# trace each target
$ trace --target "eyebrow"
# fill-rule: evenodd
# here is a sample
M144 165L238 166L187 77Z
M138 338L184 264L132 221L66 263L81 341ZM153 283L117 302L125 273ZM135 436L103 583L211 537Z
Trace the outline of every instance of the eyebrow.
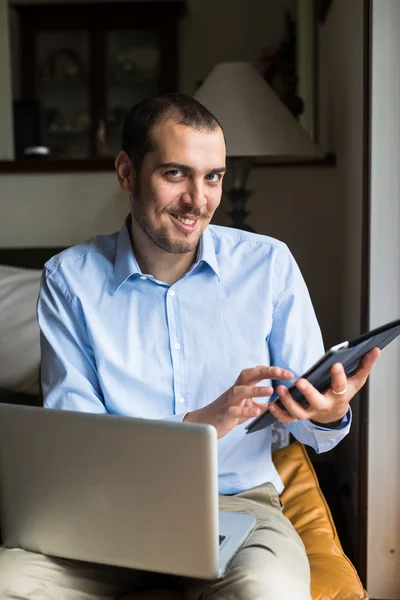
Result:
M191 167L182 163L172 162L167 162L169 163L165 163L158 165L157 169L169 168L170 169L178 169L186 171L192 174L194 173L194 169ZM226 172L226 167L220 167L218 168L214 168L208 171L208 173L222 173Z

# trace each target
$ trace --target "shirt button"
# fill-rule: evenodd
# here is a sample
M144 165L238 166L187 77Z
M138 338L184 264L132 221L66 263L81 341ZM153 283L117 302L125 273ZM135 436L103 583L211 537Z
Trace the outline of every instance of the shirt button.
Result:
M169 294L171 297L175 296L175 292L176 294L175 290L171 289L170 291L169 289Z
M144 275L141 275L140 278L141 280L145 280L148 278Z
M183 395L180 395L178 398L178 402L181 403L183 403L185 399Z
M178 350L180 349L180 345L179 343L175 343L174 346L175 349Z

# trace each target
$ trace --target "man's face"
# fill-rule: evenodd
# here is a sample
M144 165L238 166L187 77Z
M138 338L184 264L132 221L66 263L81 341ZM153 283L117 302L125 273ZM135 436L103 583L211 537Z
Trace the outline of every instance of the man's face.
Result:
M133 184L131 209L133 218L155 245L170 253L184 254L195 250L204 231L220 202L222 193L222 181L225 170L225 141L220 127L214 131L198 130L188 126L178 124L171 119L157 124L152 131L153 150L144 157L138 178Z

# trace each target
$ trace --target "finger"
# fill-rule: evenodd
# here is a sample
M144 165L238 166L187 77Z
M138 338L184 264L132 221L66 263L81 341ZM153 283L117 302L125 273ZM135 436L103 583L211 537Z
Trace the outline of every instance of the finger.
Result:
M340 363L335 363L331 368L331 390L339 394L347 389L347 379L343 365Z
M279 421L284 424L288 424L296 421L297 419L282 409L275 403L271 403L269 406L269 410L274 417Z
M302 407L302 409L306 411L307 415L306 419L307 418L313 418L310 413L317 411L322 411L326 410L328 401L307 379L301 378L296 381L295 385L299 391L303 394L304 398L306 399L310 406L307 408ZM341 396L337 396L337 398L341 398Z
M238 418L238 423L240 424L244 423L250 419L248 418L253 418L259 416L260 413L261 415L261 412L265 412L266 408L267 407L264 407L264 411L260 411L259 413L255 415L250 415L252 416L248 417L247 416L243 418L241 417Z
M266 410L267 405L252 404L251 406L229 406L227 413L229 418L241 420L243 422L250 418L256 417Z
M283 368L272 366L259 366L243 370L239 376L236 383L239 385L253 385L265 379L271 379L290 380L294 379L294 374L290 371Z
M258 406L262 408L263 407L264 407L269 403L258 403L251 398L247 398L243 400L242 401L239 406L246 407Z
M349 379L354 386L359 389L364 385L372 369L380 355L380 348L374 348L366 354L365 354L361 361L359 366L356 371Z
M270 386L235 386L233 389L232 400L232 404L236 405L240 405L242 401L249 398L260 397L270 397L273 392L273 388Z
M257 407L261 409L261 411L263 411L267 408L268 408L269 403L268 402L260 403L251 398L248 398L244 406L249 407Z
M308 415L307 409L303 408L292 396L289 391L285 386L278 386L277 391L279 397L282 403L289 415L295 419L302 420L309 418L309 413ZM270 411L274 414L272 410ZM272 408L272 404L270 408Z

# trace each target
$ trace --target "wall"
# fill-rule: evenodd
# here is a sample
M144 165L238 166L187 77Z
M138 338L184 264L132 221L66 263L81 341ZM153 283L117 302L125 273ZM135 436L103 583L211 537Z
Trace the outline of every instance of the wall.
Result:
M189 12L182 22L180 40L182 51L180 59L180 77L181 91L190 94L195 92L198 82L205 78L217 62L245 60L255 63L261 57L263 47L275 48L285 35L284 11L289 10L292 14L296 14L297 0L219 0L191 0Z
M400 71L399 67L400 45L399 31L400 25L400 3L396 0L374 0L372 18L372 104L371 163L371 197L370 288L370 326L374 327L400 316L400 177L399 166L400 144ZM398 340L384 350L370 381L368 444L368 552L367 575L368 589L371 597L398 600L400 595L400 407L398 391L400 387L400 344Z
M297 260L307 283L323 332L325 345L329 347L338 341L339 309L340 303L341 251L336 242L337 232L341 225L341 201L337 186L337 176L336 169L331 167L321 168L310 167L296 168L276 168L254 169L250 177L249 188L256 190L249 202L249 208L254 210L247 221L258 231L273 236L286 242Z
M103 233L110 233L119 229L124 217L129 211L129 201L120 190L116 175L112 173L75 173L77 174L31 175L0 175L0 247L59 246L76 244L93 235Z

